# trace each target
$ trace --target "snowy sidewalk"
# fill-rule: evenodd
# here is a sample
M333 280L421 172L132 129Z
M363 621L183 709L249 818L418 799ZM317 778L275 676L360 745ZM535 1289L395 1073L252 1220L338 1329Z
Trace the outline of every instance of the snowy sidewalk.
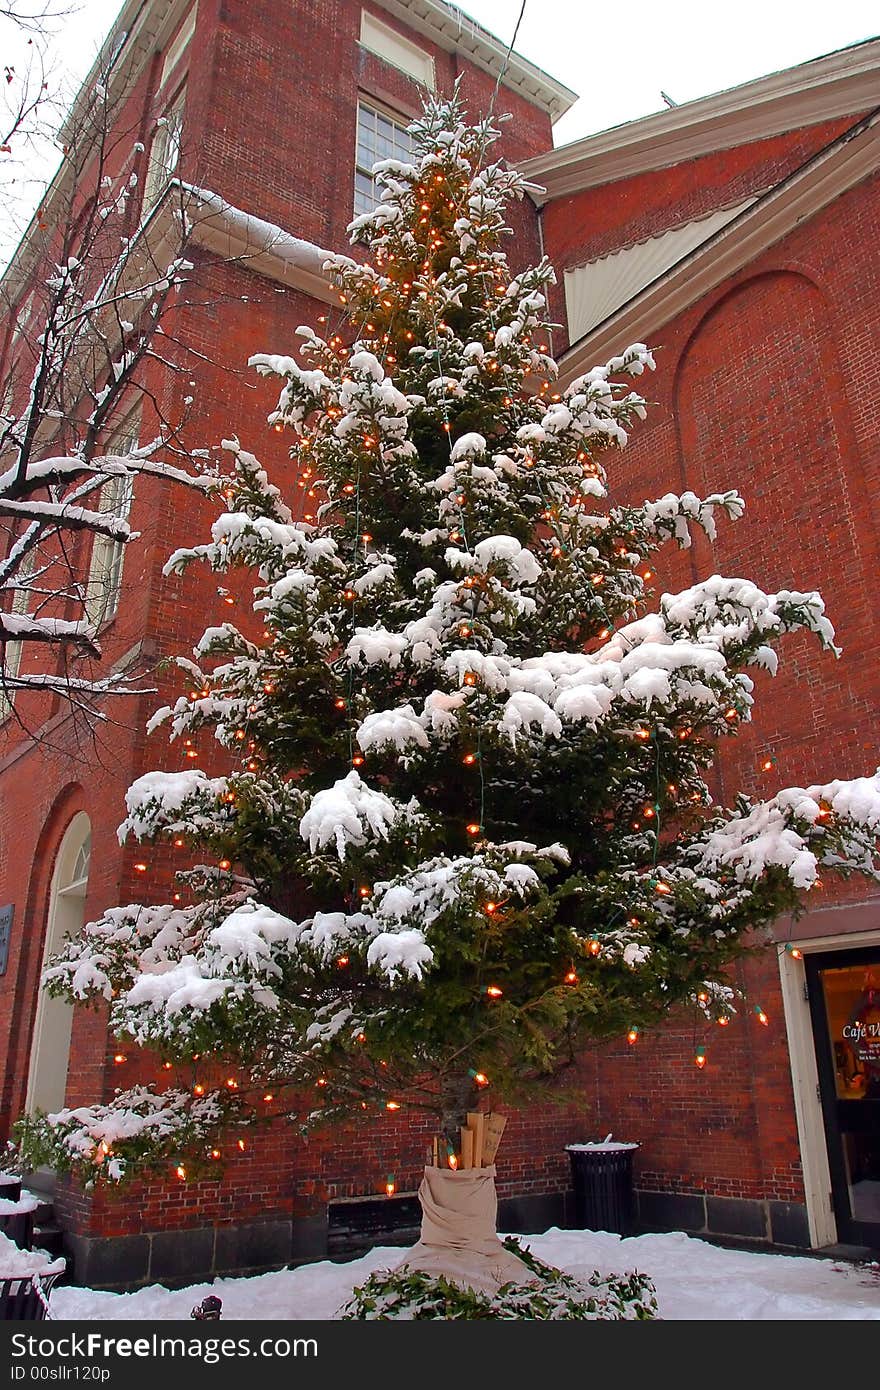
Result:
M656 1285L661 1317L667 1320L880 1320L880 1266L852 1266L821 1259L721 1249L681 1233L646 1235L625 1240L613 1234L555 1229L522 1239L541 1258L576 1275L636 1270L650 1274ZM69 1287L58 1288L51 1297L53 1316L62 1320L188 1320L191 1308L210 1292L222 1297L224 1321L332 1320L354 1285L362 1282L371 1271L399 1263L403 1250L384 1247L346 1264L324 1262L249 1278L223 1279L172 1292L157 1284L126 1295Z

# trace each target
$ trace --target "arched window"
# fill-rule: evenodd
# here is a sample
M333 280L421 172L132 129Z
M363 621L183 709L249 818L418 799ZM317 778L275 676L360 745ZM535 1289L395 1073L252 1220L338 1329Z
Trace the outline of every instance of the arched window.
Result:
M41 972L67 939L78 934L84 923L84 908L89 872L91 841L90 821L85 813L79 812L73 817L63 837L57 858L49 895L46 938L41 964ZM29 1068L26 1108L31 1113L39 1109L48 1113L59 1110L64 1105L69 1057L73 1007L68 1001L51 997L40 988L34 1025Z

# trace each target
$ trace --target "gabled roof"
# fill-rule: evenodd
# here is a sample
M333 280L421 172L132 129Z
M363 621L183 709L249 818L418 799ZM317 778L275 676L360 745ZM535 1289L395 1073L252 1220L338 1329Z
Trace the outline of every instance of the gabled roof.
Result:
M524 162L522 172L545 191L532 194L539 206L552 200L627 177L670 166L707 154L840 117L865 113L880 104L880 39L873 38L783 71L604 131Z
M729 221L684 254L673 265L658 269L657 275L571 345L560 361L560 382L564 385L597 363L606 360L632 341L649 341L671 319L746 266L805 221L880 168L880 108L859 121L780 182L746 206Z

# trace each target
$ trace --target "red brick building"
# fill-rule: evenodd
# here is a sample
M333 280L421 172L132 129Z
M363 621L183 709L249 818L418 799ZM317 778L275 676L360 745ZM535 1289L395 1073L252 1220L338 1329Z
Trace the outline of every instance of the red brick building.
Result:
M713 569L750 576L765 587L821 588L846 652L841 663L790 640L778 679L759 683L756 720L721 759L719 794L856 774L877 765L874 627L878 536L870 504L878 479L878 416L871 369L878 346L878 140L873 109L880 44L866 44L552 151L551 124L574 95L506 47L440 0L312 0L294 7L267 0L128 0L107 45L121 48L126 120L141 144L119 161L118 179L137 173L153 208L142 235L160 238L170 179L200 188L189 251L202 302L175 313L176 338L207 358L189 380L151 363L137 428L147 433L151 394L171 413L187 392L198 396L192 448L236 432L288 490L296 485L283 438L266 429L272 394L240 371L252 351L286 351L296 325L327 313L334 297L321 272L321 247L343 249L355 199L369 199L369 163L395 148L426 84L445 92L459 75L471 114L486 110L503 69L496 109L513 112L502 147L547 193L515 212L514 265L549 254L560 278L554 316L566 326L554 345L566 380L635 339L658 345L657 405L619 463L618 486L638 500L670 490L739 486L749 503L745 519L722 530L716 551L685 552L661 578L671 590ZM583 1095L567 1107L511 1118L499 1180L504 1226L532 1230L566 1219L569 1178L564 1143L608 1133L641 1141L637 1175L640 1223L799 1246L880 1245L880 1106L864 1090L870 1050L841 1036L855 999L880 972L879 903L856 884L826 894L797 924L779 923L776 944L742 970L770 1023L744 1013L722 1036L694 1038L691 1023L586 1056ZM111 903L162 896L172 864L151 860L154 889L136 867L141 853L116 841L126 786L150 766L180 766L180 750L141 732L161 694L132 699L95 746L83 747L64 708L30 694L21 716L0 724L0 908L12 907L6 969L0 978L3 1125L29 1107L81 1103L156 1074L153 1061L118 1055L99 1015L44 1000L37 989L41 964L67 931ZM383 1126L304 1142L280 1127L229 1162L223 1182L151 1181L112 1195L57 1183L54 1208L79 1281L112 1286L261 1268L349 1249L358 1235L408 1217L407 1199L375 1200L392 1165L401 1191L416 1187L423 1136L392 1116ZM209 577L161 578L162 563L179 540L206 529L201 503L141 480L130 517L141 538L126 547L103 643L107 665L125 661L150 672L162 656L190 648L218 603ZM41 250L35 227L3 281L12 303L24 305ZM706 1067L694 1067L695 1044L706 1045ZM3 353L17 351L11 322Z

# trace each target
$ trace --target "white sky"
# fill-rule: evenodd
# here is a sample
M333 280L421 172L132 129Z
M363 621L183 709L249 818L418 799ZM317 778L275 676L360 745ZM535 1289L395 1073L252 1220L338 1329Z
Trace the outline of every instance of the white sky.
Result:
M556 145L565 144L593 132L663 109L661 89L679 104L724 89L879 34L880 12L874 0L726 0L635 0L615 5L590 4L590 0L527 0L516 46L520 53L580 94L580 99L556 127ZM60 25L55 46L58 77L64 74L72 90L82 80L120 7L116 0L82 0L69 19ZM460 7L507 43L511 40L522 0L464 0ZM4 211L0 208L0 249L4 243ZM302 0L275 0L279 5L306 3ZM296 133L280 131L279 138L287 139Z

